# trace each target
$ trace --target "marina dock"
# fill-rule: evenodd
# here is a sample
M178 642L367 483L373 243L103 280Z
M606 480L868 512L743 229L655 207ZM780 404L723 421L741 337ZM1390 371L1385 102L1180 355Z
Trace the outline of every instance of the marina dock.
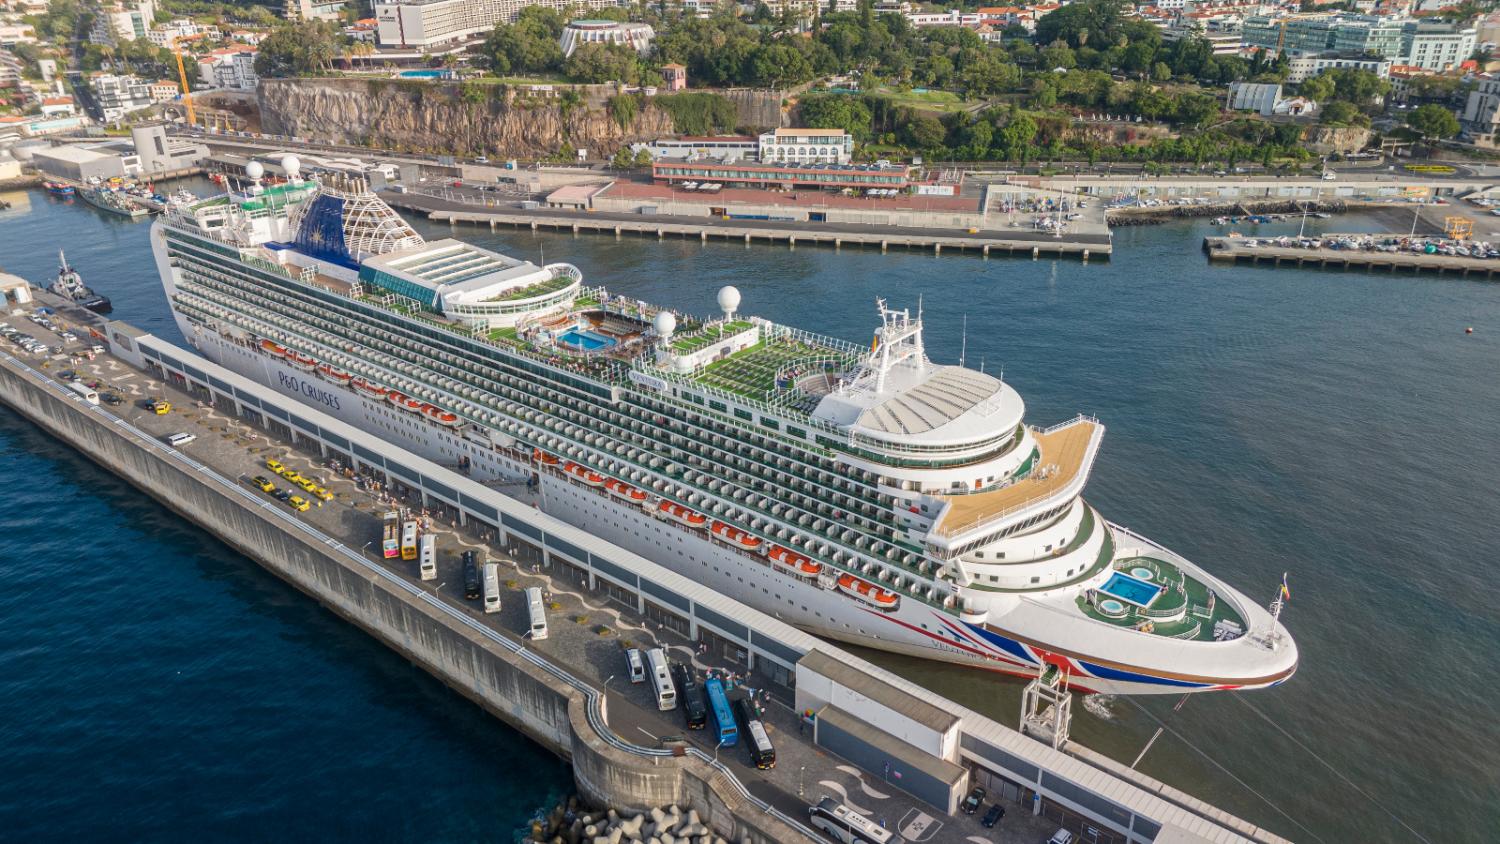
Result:
M1423 272L1470 277L1493 278L1500 270L1500 260L1405 251L1382 251L1275 245L1268 240L1235 236L1209 236L1204 239L1203 248L1212 263L1243 263L1276 266L1315 267L1322 269L1363 270L1375 272ZM1332 239L1366 237L1370 235L1345 235L1330 234L1320 236L1325 240Z
M0 402L233 547L574 765L578 788L591 801L635 811L672 804L695 810L720 834L740 843L826 840L806 827L807 806L823 794L842 794L883 818L905 839L926 844L1041 840L1047 827L1094 831L1091 840L1112 842L1283 841L1277 836L1130 769L1104 764L1088 752L1054 748L959 705L552 516L509 493L474 481L457 468L433 463L319 412L307 384L271 389L124 323L104 320L38 291L36 303L55 308L64 324L54 332L11 314L10 325L54 344L64 326L83 337L60 353L27 354L0 340ZM771 698L766 714L781 764L759 772L702 734L683 730L678 712L660 713L643 687L617 682L623 636L644 648L654 642L696 669L734 670ZM430 510L442 547L436 581L419 581L411 563L381 558L378 539L382 503L344 476L327 482L337 499L305 513L296 512L247 483L272 456L301 472L326 477L332 460ZM508 585L504 613L484 614L463 595L455 548L475 548L500 564ZM530 641L518 589L535 584L554 593L550 636ZM955 808L975 783L1012 809L999 827L988 831ZM124 402L91 403L58 374L68 367ZM138 406L145 397L166 397L175 409L163 415ZM172 448L165 440L175 432L195 433L197 440ZM77 356L95 342L109 349L94 360Z

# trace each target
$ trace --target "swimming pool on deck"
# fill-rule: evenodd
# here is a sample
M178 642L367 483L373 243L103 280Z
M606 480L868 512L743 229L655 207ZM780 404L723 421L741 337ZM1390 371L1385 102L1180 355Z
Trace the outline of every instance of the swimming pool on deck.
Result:
M1116 571L1098 590L1125 602L1145 609L1165 590L1164 586L1133 577Z
M563 333L557 337L557 343L585 352L593 352L615 345L614 339L590 330L582 330L574 328Z

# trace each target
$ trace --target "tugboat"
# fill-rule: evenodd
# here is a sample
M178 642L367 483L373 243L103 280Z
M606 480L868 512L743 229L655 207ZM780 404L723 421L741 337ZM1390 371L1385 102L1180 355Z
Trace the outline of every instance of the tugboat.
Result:
M44 189L53 195L64 196L73 196L76 191L73 185L48 180L43 182Z
M79 274L67 264L64 252L59 250L60 268L57 276L49 288L50 292L68 299L83 307L98 313L108 313L112 311L112 305L109 298L96 293L84 284Z

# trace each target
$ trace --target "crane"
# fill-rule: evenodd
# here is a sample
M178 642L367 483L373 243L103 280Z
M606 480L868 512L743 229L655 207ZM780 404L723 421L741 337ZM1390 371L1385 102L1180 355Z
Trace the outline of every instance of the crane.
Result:
M186 73L178 36L173 38L172 47L176 61L182 93L188 123L191 125L196 123L195 111L192 103L188 80Z

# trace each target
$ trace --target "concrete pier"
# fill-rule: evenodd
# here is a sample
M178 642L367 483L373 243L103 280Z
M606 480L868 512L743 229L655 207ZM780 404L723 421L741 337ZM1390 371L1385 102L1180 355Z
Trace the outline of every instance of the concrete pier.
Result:
M1393 252L1274 246L1262 240L1254 247L1246 245L1243 237L1210 236L1205 238L1203 247L1210 261L1224 263L1268 264L1273 267L1288 264L1301 268L1314 267L1321 269L1359 269L1373 271L1394 272L1398 270L1490 278L1500 272L1500 260L1399 251ZM1323 235L1324 238L1336 238L1342 235Z

